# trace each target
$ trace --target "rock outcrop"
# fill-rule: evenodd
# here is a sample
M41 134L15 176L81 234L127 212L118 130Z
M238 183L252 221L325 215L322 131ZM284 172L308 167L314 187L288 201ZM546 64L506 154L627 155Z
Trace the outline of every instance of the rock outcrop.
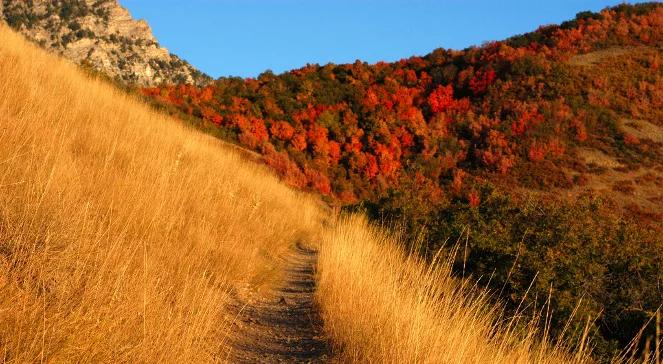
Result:
M162 84L191 84L202 85L211 81L210 77L203 74L186 62L159 45L146 21L133 19L129 11L120 5L117 0L0 0L0 18L4 19L9 25L43 47L58 53L75 62L105 74L126 84L145 86L152 86Z

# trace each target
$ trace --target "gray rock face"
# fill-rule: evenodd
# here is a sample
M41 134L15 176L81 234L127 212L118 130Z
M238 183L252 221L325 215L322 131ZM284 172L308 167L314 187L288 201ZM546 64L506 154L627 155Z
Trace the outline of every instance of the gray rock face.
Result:
M127 9L121 6L117 0L0 0L0 19L4 19L9 25L43 47L51 50L79 64L92 68L126 84L145 86L152 86L162 84L179 84L183 83L201 85L208 83L211 79L158 44L148 24L143 20L134 20Z

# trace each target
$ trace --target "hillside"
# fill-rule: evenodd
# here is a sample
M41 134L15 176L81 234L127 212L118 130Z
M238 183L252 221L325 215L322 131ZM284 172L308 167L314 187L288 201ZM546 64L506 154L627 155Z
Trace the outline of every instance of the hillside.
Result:
M330 65L312 65L280 75L265 73L256 79L223 78L204 88L177 86L147 89L143 93L218 127L218 134L262 153L268 163L293 185L312 189L345 203L378 198L391 190L415 190L438 201L457 195L469 198L475 181L499 179L519 187L547 190L554 188L571 190L600 184L595 170L616 169L615 178L628 178L627 172L642 166L661 165L661 84L662 10L659 4L616 7L597 14L581 13L577 19L558 26L548 26L528 34L462 51L438 49L426 56L407 59L394 63ZM658 212L660 195L646 193L638 200L624 198L642 208ZM661 178L659 169L651 168L653 182Z
M247 351L263 362L280 356L290 363L312 358L269 345L278 339L318 340L329 344L334 359L340 362L400 362L589 363L587 340L572 343L559 337L554 344L525 314L508 318L474 282L451 277L448 264L431 265L406 253L395 237L357 217L337 218L314 197L289 189L261 165L248 161L222 143L154 110L132 96L25 41L22 37L0 24L0 285L0 356L3 362L226 362ZM282 319L262 329L252 323L266 323L263 313L285 312L307 303L307 312L321 315L321 331L296 331L305 316L294 322ZM300 297L289 283L297 278L315 302L287 302ZM271 295L281 290L288 293L277 302Z
M148 24L143 20L134 20L128 11L115 0L1 0L0 5L0 19L36 43L77 63L87 66L127 85L152 86L164 84L187 84L204 85L211 79L158 44Z
M288 189L261 166L247 161L215 140L151 110L135 99L101 80L91 78L68 62L33 46L0 24L0 247L0 362L211 362L226 355L230 324L236 315L229 304L239 288L261 289L282 280L280 256L299 240L305 242L319 227L322 212L316 200Z
M533 32L463 50L438 49L423 57L413 57L392 63L311 65L281 74L263 73L256 79L223 78L206 87L176 86L145 88L142 93L164 108L226 140L230 140L256 152L291 186L320 193L331 204L367 211L373 219L405 224L408 243L430 261L446 242L464 242L464 252L454 265L455 274L488 278L481 282L499 292L513 311L525 301L537 308L549 300L556 315L550 332L562 333L570 316L596 318L591 332L597 336L597 357L607 360L626 345L651 318L663 301L663 240L663 138L663 4L650 3L612 7L598 13L584 12L559 25L544 26ZM651 324L643 335L653 335Z

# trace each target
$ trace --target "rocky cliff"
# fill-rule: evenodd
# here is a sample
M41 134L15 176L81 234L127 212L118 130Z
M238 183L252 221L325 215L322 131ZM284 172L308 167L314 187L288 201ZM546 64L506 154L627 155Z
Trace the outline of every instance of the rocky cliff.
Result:
M40 45L60 54L73 61L101 72L126 84L149 86L164 84L184 83L202 85L211 79L158 44L148 24L143 20L134 20L128 10L121 6L117 0L0 0L0 18L4 19L9 25Z

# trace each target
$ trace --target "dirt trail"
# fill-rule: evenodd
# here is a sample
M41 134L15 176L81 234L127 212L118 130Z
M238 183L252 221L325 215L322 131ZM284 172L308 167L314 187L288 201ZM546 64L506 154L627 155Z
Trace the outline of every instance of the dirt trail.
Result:
M318 363L328 362L330 355L330 348L322 333L322 322L314 303L315 279L314 275L317 251L298 244L284 257L286 261L286 277L282 286L276 287L254 299L239 299L235 305L238 315L233 327L237 336L232 344L233 350L228 358L235 363Z

